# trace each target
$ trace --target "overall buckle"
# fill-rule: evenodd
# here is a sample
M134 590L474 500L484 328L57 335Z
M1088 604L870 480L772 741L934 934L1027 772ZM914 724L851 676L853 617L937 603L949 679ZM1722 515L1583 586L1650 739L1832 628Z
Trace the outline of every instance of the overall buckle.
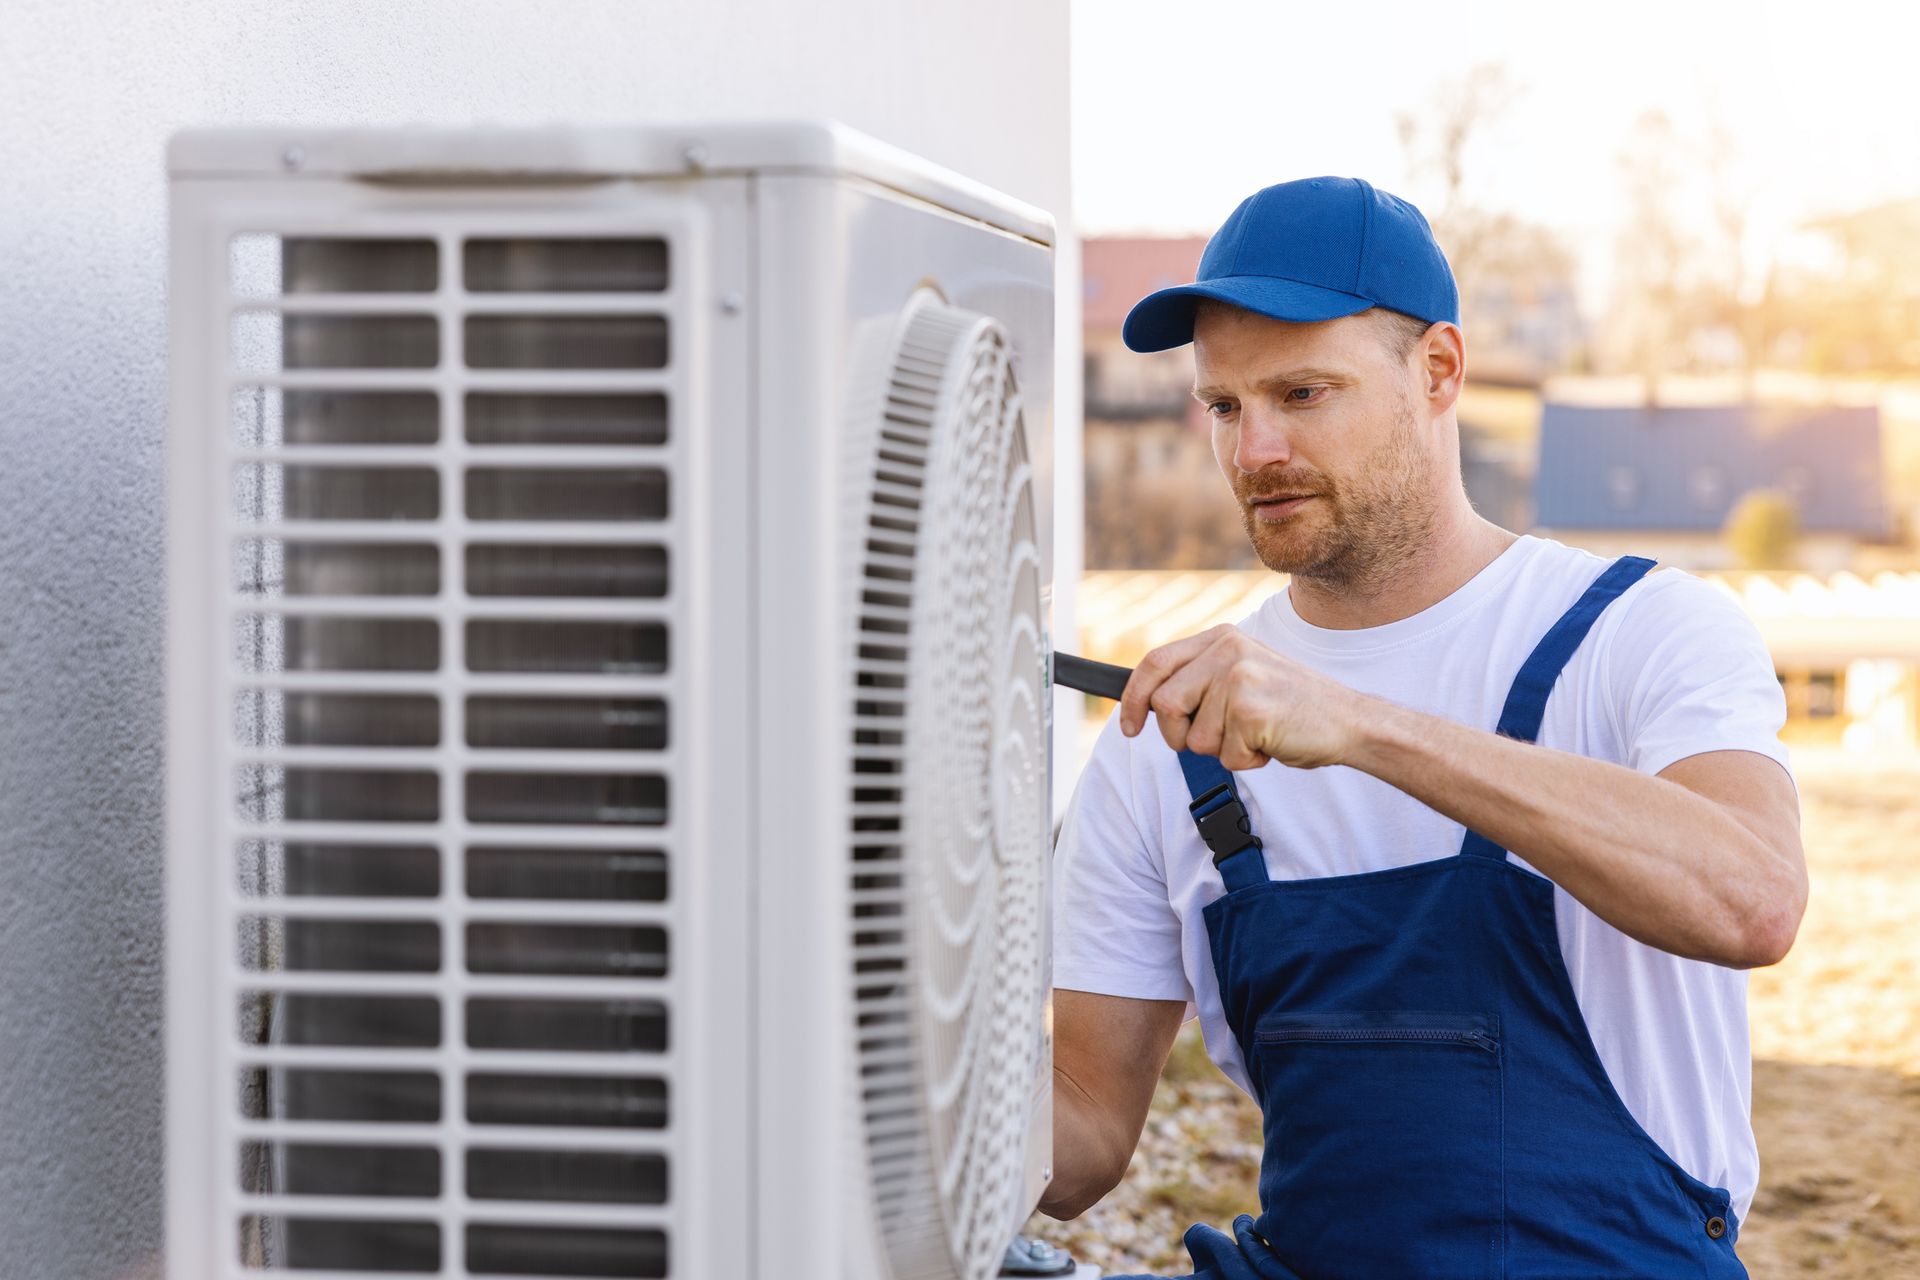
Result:
M1213 855L1212 859L1216 869L1228 857L1248 847L1261 848L1261 841L1252 834L1250 815L1229 784L1223 783L1206 792L1191 803L1189 808L1202 839ZM1210 803L1223 794L1229 798L1205 814L1199 812L1201 807Z

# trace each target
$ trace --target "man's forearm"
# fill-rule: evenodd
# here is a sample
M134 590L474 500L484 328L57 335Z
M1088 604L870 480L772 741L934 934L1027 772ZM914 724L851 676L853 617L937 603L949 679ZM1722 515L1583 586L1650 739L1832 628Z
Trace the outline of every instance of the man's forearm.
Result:
M1158 1080L1185 1011L1185 1000L1118 997L1069 989L1054 990L1053 1175L1039 1207L1051 1216L1065 1220L1084 1212L1122 1180L1136 1148Z
M1119 1182L1131 1153L1116 1160L1112 1121L1067 1074L1056 1068L1053 1074L1053 1131L1052 1178L1037 1207L1043 1212L1059 1220L1073 1219L1097 1202Z
M1603 919L1641 942L1679 955L1742 968L1776 962L1790 943L1806 898L1803 866L1796 854L1762 837L1727 807L1667 778L1649 776L1621 766L1525 743L1383 702L1376 702L1343 762L1379 778L1516 853Z

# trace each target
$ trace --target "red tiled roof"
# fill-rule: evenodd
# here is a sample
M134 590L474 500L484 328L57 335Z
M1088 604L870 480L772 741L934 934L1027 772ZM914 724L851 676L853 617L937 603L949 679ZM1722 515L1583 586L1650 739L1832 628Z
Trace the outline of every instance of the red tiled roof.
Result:
M1204 237L1163 238L1086 237L1082 245L1083 326L1090 330L1120 328L1128 311L1147 293L1168 286L1193 281L1206 241Z

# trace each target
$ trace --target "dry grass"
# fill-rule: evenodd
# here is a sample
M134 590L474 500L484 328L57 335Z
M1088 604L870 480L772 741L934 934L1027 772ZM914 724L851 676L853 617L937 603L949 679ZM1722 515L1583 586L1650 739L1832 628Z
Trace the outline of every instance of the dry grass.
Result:
M1753 974L1750 1005L1755 1063L1754 1118L1762 1155L1762 1182L1740 1250L1756 1276L1817 1275L1856 1280L1896 1280L1920 1275L1920 789L1920 770L1868 769L1837 755L1810 753L1797 761L1812 885L1811 903L1794 950L1784 964Z
M1815 1275L1842 1280L1909 1280L1920 1275L1920 768L1872 768L1830 753L1796 756L1812 882L1812 900L1794 951L1782 965L1753 974L1754 1120L1762 1155L1762 1186L1741 1235L1740 1252L1754 1276ZM1033 1230L1109 1271L1186 1272L1180 1234L1194 1220L1227 1228L1236 1213L1254 1211L1259 1141L1257 1110L1211 1066L1191 1024L1175 1046L1126 1182L1091 1212L1069 1224L1036 1218Z

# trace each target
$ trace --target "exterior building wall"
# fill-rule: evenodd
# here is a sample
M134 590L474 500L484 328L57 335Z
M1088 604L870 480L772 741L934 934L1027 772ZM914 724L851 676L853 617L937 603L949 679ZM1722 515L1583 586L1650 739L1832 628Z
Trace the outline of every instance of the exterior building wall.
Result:
M1 43L0 244L0 601L0 1068L0 1272L43 1280L128 1280L160 1274L162 1114L163 435L165 416L165 139L183 126L589 123L830 116L1049 210L1068 233L1067 5L994 0L909 6L883 0L663 3L287 3L193 0L147 7L85 0L13 0ZM1078 257L1069 237L1060 254L1056 457L1077 458L1080 375ZM1058 467L1055 626L1069 634L1079 567L1078 467Z

